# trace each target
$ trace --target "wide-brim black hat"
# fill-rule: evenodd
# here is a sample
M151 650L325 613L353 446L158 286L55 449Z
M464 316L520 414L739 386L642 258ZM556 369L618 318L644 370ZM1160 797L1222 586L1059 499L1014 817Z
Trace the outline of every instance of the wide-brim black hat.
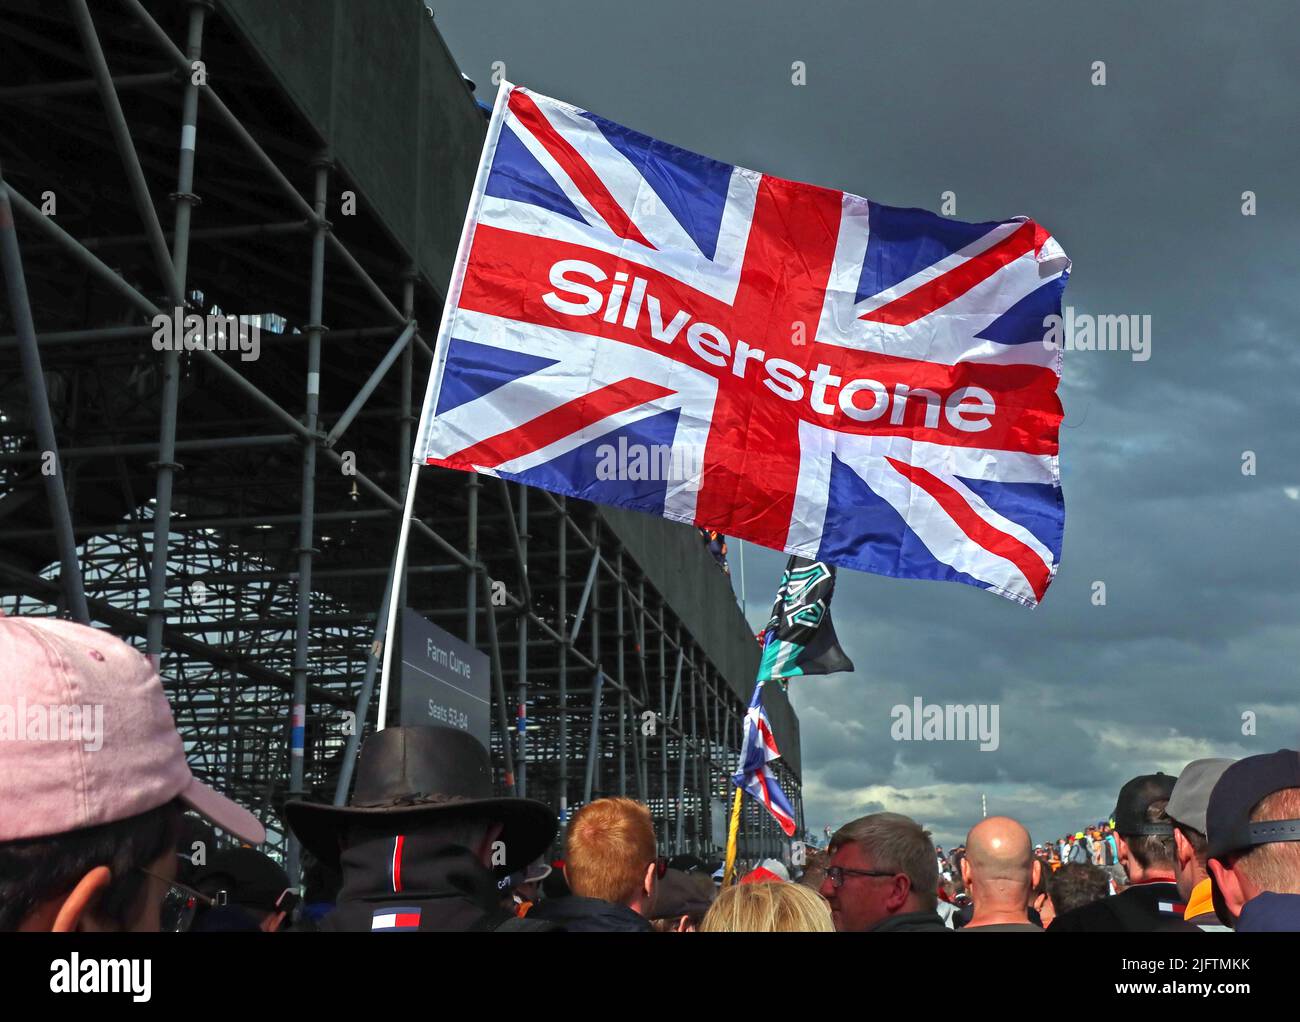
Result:
M548 850L559 828L555 814L546 804L531 799L493 796L490 756L485 748L469 733L444 726L388 727L366 739L359 754L354 791L347 807L291 800L283 807L286 821L303 846L321 861L336 866L340 852L339 837L349 825L362 822L390 825L396 830L451 816L471 816L502 824L506 873L523 868Z

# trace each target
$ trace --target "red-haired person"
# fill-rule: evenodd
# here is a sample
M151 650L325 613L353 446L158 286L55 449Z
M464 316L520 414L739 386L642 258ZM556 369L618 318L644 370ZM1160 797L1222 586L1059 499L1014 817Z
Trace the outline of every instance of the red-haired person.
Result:
M639 932L653 929L647 918L653 900L658 872L656 843L651 815L645 806L629 798L608 798L597 800L580 809L569 822L565 840L564 873L572 895L542 902L529 916L557 923L572 932Z

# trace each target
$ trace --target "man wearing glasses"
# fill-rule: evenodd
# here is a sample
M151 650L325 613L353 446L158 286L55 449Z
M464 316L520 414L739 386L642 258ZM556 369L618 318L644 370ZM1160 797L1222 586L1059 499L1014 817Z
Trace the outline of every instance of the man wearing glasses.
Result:
M831 904L835 927L839 932L948 931L937 912L938 869L935 848L929 834L910 818L894 813L877 813L854 820L840 828L830 839L830 861L820 892Z

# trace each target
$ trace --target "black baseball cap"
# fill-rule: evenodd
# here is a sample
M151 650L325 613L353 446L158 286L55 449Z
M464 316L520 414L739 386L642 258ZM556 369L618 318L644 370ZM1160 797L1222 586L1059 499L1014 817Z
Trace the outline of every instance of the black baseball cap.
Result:
M1251 822L1250 813L1261 800L1279 790L1300 787L1300 751L1283 749L1272 753L1246 757L1234 763L1224 771L1210 795L1206 816L1208 845L1207 858L1223 860L1225 856L1263 844L1282 841L1300 841L1300 819Z
M1178 778L1159 772L1132 778L1121 788L1112 817L1115 821L1115 829L1121 836L1166 835L1173 833L1173 823L1167 820L1153 823L1147 817L1148 808L1154 802L1170 798Z
M204 894L215 896L224 891L223 903L245 906L271 911L283 907L282 896L290 887L289 879L285 871L268 856L252 848L236 847L217 851L209 855L207 863L195 870L192 885Z

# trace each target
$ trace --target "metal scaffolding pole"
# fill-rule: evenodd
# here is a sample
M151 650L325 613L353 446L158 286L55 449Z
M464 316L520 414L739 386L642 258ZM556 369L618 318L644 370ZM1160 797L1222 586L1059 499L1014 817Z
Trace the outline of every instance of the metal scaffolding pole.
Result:
M643 574L639 579L636 601L633 607L638 626L638 663L642 697L646 705L651 703L650 687L646 663L647 656L646 639L645 578ZM640 799L644 802L648 802L650 795L650 736L646 735L638 750L637 759Z
M323 332L325 239L329 223L324 219L331 162L321 153L314 162L314 206L317 213L317 224L312 239L308 323L308 343L304 425L311 436L302 442L302 484L299 538L296 551L298 566L297 610L293 675L294 687L290 726L290 769L289 798L303 798L305 773L308 660L311 629L313 556L316 552L314 530L317 446L314 437L318 430L321 359L321 336ZM300 847L296 836L290 835L286 868L292 882L296 883L300 875Z
M688 745L685 726L685 714L683 711L680 731L676 801L676 826L674 852L683 852L684 844L685 779L688 753L687 749ZM688 684L693 698L695 670L693 654Z
M86 624L90 621L63 474L25 279L8 189L0 171L0 253L12 317L19 340L23 373L33 417L37 441L44 457L52 458L53 472L47 472L43 464L42 474L60 558L60 579L68 609L75 620Z
M716 687L702 694L702 721L705 738L702 790L709 793L721 789L728 767L721 764L721 753L717 752L719 739L716 725L720 715L718 704L726 689L726 681L715 671ZM701 849L707 847L711 840L715 804L711 798L705 804L705 819L700 837Z
M415 332L417 325L414 321L409 321L377 367L372 372L346 409L326 436L324 442L327 447L334 447L341 436L347 429L372 395L375 389L400 355L409 350L409 343ZM322 259L324 229L318 229L317 233L322 239ZM319 348L319 335L314 340Z
M617 594L616 609L616 670L620 688L618 699L618 794L625 797L627 793L626 760L626 727L627 721L626 680L624 668L624 602L622 590L624 585L623 568L623 553L621 545L616 554L616 590Z
M519 614L518 622L517 715L517 740L518 746L517 769L518 794L522 797L527 795L528 729L527 701L528 697L528 632L529 614ZM528 504L528 487L519 485L519 516L517 539L520 558L522 565L521 586L527 574L527 550L529 537ZM508 497L509 484L503 482L503 489Z
M514 795L518 795L513 756L509 735L506 697L495 610L491 598L491 581L484 569L475 573L482 579L494 690L494 700L497 710L497 722L502 741L503 755L505 762L505 785Z
M116 147L126 172L133 200L145 230L146 239L157 270L162 288L175 307L183 303L181 288L148 187L102 48L86 0L70 0L71 12L93 73Z
M101 87L97 78L79 80L0 88L0 104L16 103L60 97L94 93ZM142 88L175 82L175 75L172 71L141 74L112 76L111 82L115 90Z
M603 671L598 667L596 671L592 690L591 713L591 724L586 761L583 800L584 805L590 803L593 794L599 749L600 718L604 677Z
M603 790L602 773L603 758L600 743L602 696L601 689L606 679L603 669L601 655L601 634L600 630L601 588L598 570L591 577L590 598L590 658L597 666L597 680L596 691L593 697L592 726L592 740L588 762L588 780L584 803L592 801L592 778L597 786ZM591 541L594 551L594 563L599 564L600 556L600 518L593 515L591 530Z
M466 599L466 641L471 646L477 645L477 599L479 562L478 551L478 503L480 484L477 473L470 472L467 476L466 484L467 498L467 552Z
M571 643L575 643L582 625L595 582L600 564L600 552L597 547L594 552L575 616L573 626L569 637Z
M354 726L348 738L332 803L338 807L346 804L349 790L374 688L375 675L380 661L380 654L385 640L389 603L393 597L395 575L398 568L396 550L389 567L379 611L375 621L373 638L367 654L364 678L356 703Z
M644 759L645 751L648 747L648 743L642 740L641 727L642 729L641 715L644 711L645 703L640 700L636 701L630 732L632 749L634 774L637 787L637 799L645 804L647 799L646 782L644 767Z
M413 368L413 346L408 343L402 347L400 374L401 373L397 477L399 481L399 499L404 500L409 477L408 473L414 457L412 434L412 427L415 422L412 412ZM416 273L414 267L409 267L403 276L403 288L402 311L409 324L415 325L414 313Z
M561 637L558 652L559 728L559 814L561 828L568 822L568 772L569 754L568 731L568 654L571 643L567 628L567 596L568 574L567 538L568 524L567 497L561 495L559 499L558 533L557 610L557 627Z
M179 392L180 352L176 346L169 346L163 354L163 384L155 497L152 561L149 580L149 620L146 650L157 666L161 667L162 637L167 615L166 598L174 476L180 466L176 461L176 439ZM193 190L197 120L198 88L192 77L188 77L182 101L182 124L177 181L174 242L170 263L173 269L170 289L174 306L183 305L186 288L191 207L198 201ZM201 57L204 22L209 4L197 2L190 5L187 42L188 65Z

